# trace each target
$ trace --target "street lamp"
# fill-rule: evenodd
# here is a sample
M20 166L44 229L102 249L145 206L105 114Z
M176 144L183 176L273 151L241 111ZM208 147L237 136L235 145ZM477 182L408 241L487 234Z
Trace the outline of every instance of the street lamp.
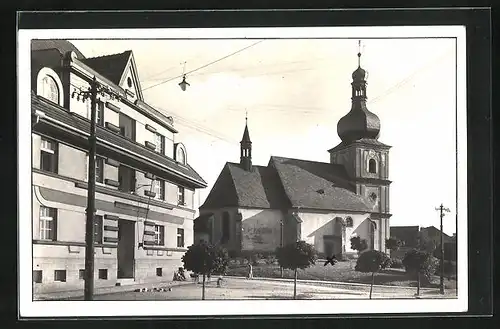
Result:
M435 208L436 210L440 212L440 242L441 248L440 246L441 251L440 264L441 269L440 274L440 294L444 294L444 254L443 233L443 218L445 215L444 211L445 212L450 212L450 208L445 208L442 203L439 207Z
M184 75L183 74L183 78L182 80L179 84L180 87L182 91L185 91L188 85L189 87L190 85L186 80L186 76Z

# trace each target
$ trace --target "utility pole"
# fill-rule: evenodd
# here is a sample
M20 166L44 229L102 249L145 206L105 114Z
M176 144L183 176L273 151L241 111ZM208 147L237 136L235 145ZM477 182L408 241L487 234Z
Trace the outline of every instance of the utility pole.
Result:
M440 212L440 247L441 251L440 264L441 271L440 272L440 294L444 294L444 257L443 230L443 218L445 215L444 211L445 212L450 212L449 208L445 208L442 203L438 208L434 208Z
M284 219L282 218L280 222L280 229L281 227L280 234L281 235L280 244L281 248L283 248L284 244ZM285 277L284 276L284 271L282 266L280 266L280 270L281 278Z
M90 93L91 107L90 130L90 135L88 139L89 145L88 188L86 215L86 227L85 242L86 246L85 251L85 273L84 296L84 300L93 300L94 288L94 220L96 211L95 202L95 181L96 159L96 136L95 132L96 128L96 112L97 82L95 76L91 83Z

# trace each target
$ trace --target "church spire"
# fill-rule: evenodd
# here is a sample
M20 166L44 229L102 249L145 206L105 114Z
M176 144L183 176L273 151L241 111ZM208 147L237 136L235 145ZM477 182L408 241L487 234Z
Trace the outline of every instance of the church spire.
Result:
M361 54L361 40L358 43L358 67L352 74L352 98L352 104L351 111L345 116L339 120L337 127L338 134L344 143L349 143L364 138L373 139L377 139L380 131L380 120L378 116L368 110L366 106L367 94L366 96L367 84L367 72L360 66Z
M251 171L252 167L252 159L251 155L252 149L252 143L250 139L248 127L248 120L247 115L246 113L245 120L245 127L242 139L240 143L240 152L241 150L240 159L240 164L244 170L249 171Z

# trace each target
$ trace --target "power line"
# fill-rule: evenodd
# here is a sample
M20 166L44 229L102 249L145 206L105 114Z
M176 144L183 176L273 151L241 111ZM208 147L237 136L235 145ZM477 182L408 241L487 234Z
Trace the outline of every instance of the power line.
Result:
M147 87L141 90L145 91L147 90L176 79L188 74L192 73L208 66L214 64L227 58L235 55L258 44L264 41L265 40L260 40L250 45L236 51L216 60L197 68L197 69L192 70L180 75L166 80L148 87Z

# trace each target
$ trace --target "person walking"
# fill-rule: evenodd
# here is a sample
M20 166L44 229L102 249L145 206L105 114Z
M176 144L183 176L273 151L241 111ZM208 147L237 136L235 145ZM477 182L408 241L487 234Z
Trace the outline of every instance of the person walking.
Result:
M248 267L248 274L247 278L250 279L254 278L253 277L253 268L251 262L249 262Z

